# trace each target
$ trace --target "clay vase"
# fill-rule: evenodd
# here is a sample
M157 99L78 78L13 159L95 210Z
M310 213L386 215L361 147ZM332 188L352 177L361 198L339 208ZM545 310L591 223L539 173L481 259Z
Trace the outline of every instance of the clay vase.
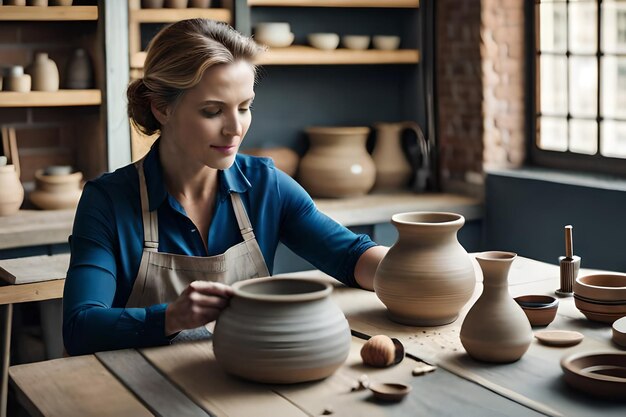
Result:
M397 229L399 236L379 265L374 278L374 288L377 296L386 305L390 319L403 324L418 326L438 326L453 322L458 316L461 309L472 296L475 285L475 273L469 255L457 240L457 231L464 225L465 219L459 214L439 212L410 212L392 215L392 223Z
M0 167L0 216L8 216L18 212L24 198L24 190L16 171L14 165L4 165Z
M377 190L394 190L406 188L413 174L413 170L402 148L402 135L403 131L410 129L414 131L420 141L425 139L420 128L416 123L408 121L409 122L389 123L379 123L375 124L376 134L376 142L373 150L372 155L376 168L376 180L374 188Z
M24 68L21 66L14 66L9 69L8 75L5 77L3 89L6 91L23 92L29 92L31 89L31 84L32 82L30 74L24 74Z
M299 160L299 155L291 149L286 147L276 147L274 148L251 148L243 150L241 152L249 155L267 157L272 159L276 167L290 176L294 177L297 171Z
M233 285L234 294L227 308L220 314L215 327L213 338L213 347L217 362L226 372L249 380L266 383L295 383L322 379L331 375L345 362L350 349L351 335L347 320L340 309L330 298L332 287L330 283L316 280L283 277L279 278L258 278L238 282Z
M36 207L46 210L54 210L76 208L82 192L81 183L83 176L82 172L76 172L68 174L56 175L45 175L43 170L39 170L35 172L35 190L30 193L30 200Z
M90 59L86 51L82 48L78 48L73 53L66 68L65 86L69 89L88 89L93 88L93 67Z
M313 197L346 197L363 195L370 191L374 184L376 172L374 163L366 148L366 141L370 129L366 127L312 127L305 130L310 140L310 148L300 162L298 177L300 183Z
M56 64L53 60L49 59L47 53L37 53L32 63L27 67L26 72L31 75L32 81L32 91L58 91L59 87L59 72Z
M493 251L479 254L476 258L483 272L483 293L469 311L461 327L460 336L461 342L470 356L480 361L502 363L512 362L520 359L529 347L533 337L532 330L528 319L522 309L509 294L508 287L508 275L510 267L517 255L514 253Z

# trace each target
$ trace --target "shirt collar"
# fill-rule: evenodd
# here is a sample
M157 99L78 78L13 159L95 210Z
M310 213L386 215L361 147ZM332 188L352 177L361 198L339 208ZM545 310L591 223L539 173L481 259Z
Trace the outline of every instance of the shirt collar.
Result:
M146 156L144 162L144 169L149 200L149 210L153 211L159 207L166 199L168 195L163 178L163 172L158 150L160 139L157 139ZM219 190L219 198L222 200L228 199L230 192L243 193L247 191L251 188L251 184L242 171L237 157L231 167L226 170L222 170L218 171Z

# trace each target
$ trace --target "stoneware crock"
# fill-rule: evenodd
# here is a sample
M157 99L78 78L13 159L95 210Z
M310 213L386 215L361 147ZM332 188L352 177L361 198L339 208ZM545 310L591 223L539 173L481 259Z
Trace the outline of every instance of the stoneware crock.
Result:
M39 170L35 172L35 190L30 193L30 201L39 208L46 210L50 210L67 209L76 207L80 198L82 192L81 183L83 175L80 171L65 175L45 175L44 170Z
M483 361L503 363L516 361L522 357L529 347L533 337L531 326L523 310L509 294L508 285L508 275L510 267L517 255L510 252L491 251L478 254L476 258L483 272L483 293L469 311L461 327L460 339L468 354L475 359Z
M215 327L213 345L217 362L228 373L253 381L268 383L295 383L322 379L334 373L345 361L349 353L351 336L347 320L341 310L330 298L332 287L330 283L314 280L282 277L278 278L260 278L237 282L233 285L234 293L229 305L220 315Z
M458 214L441 212L409 212L392 215L392 223L398 231L399 235L398 239L381 262L375 274L374 288L379 299L386 305L390 319L403 324L422 326L437 326L453 322L458 316L461 309L471 297L475 286L475 272L469 256L457 239L457 232L464 224L464 217Z

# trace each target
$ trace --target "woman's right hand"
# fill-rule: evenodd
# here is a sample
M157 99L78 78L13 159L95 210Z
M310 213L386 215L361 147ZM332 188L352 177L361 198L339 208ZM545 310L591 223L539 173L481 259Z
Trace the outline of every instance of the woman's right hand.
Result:
M233 291L231 287L221 283L206 281L194 281L188 286L176 300L168 305L165 315L165 335L169 336L182 330L197 328L217 319L220 313L228 304L229 300L233 296Z

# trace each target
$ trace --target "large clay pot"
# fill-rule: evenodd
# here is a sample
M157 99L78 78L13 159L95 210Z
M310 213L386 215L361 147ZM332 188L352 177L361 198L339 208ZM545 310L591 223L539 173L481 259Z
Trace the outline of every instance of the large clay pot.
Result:
M297 171L299 160L299 155L291 149L286 147L277 147L273 148L250 148L240 151L243 153L255 156L268 157L272 159L276 167L289 175L289 176L294 177Z
M39 170L35 172L35 190L30 193L30 201L39 208L46 210L52 210L76 208L82 192L81 183L83 176L81 172L76 172L64 175L45 175L43 170Z
M509 294L508 287L508 275L510 267L516 257L514 253L493 251L479 254L476 258L483 272L483 293L469 311L461 327L460 339L468 354L474 358L482 361L503 363L515 361L522 357L529 347L533 337L532 330L528 319L522 309Z
M26 70L27 73L31 75L32 81L32 91L58 91L59 87L59 73L55 62L48 58L48 53L37 53L33 61Z
M312 127L305 130L310 139L310 148L300 162L298 178L302 186L314 197L345 197L363 195L370 191L374 184L376 171L374 163L366 148L366 141L370 129L366 127Z
M340 309L330 298L332 287L329 283L315 280L291 278L259 278L238 282L233 285L234 295L228 307L221 313L215 327L213 346L217 362L227 372L249 380L268 383L293 383L317 380L327 377L343 364L349 353L351 335L347 320Z
M408 121L407 122L391 123L379 123L375 124L376 134L376 142L373 150L372 155L376 168L376 180L374 188L378 190L393 190L406 188L413 175L413 170L402 148L402 132L408 129L414 131L417 137L418 143L426 143L424 136L421 129L417 123Z
M475 272L469 256L457 239L457 232L464 224L464 217L458 214L438 212L410 212L392 215L392 223L400 233L398 239L381 262L375 274L374 288L379 299L386 305L390 318L394 321L404 324L420 326L437 326L453 322L458 316L461 309L471 297L475 286Z
M66 68L65 86L69 89L88 89L93 88L94 81L93 72L93 67L90 59L86 51L82 48L78 48L73 53Z
M15 165L4 165L0 167L0 216L8 216L18 212L24 198L24 190L15 169Z

